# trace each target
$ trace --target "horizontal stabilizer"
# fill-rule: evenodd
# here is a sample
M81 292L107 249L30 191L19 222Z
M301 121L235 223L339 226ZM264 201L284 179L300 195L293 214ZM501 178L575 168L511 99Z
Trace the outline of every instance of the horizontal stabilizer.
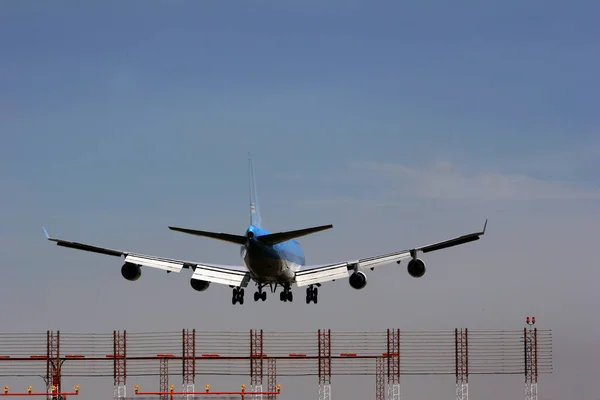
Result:
M188 234L207 237L241 245L245 244L248 238L245 236L222 233L204 231L182 228L169 226L169 229L176 231L181 232Z
M258 236L256 239L265 244L272 245L290 240L299 237L314 233L332 228L334 226L330 224L331 225L326 225L308 228L298 230L281 232Z

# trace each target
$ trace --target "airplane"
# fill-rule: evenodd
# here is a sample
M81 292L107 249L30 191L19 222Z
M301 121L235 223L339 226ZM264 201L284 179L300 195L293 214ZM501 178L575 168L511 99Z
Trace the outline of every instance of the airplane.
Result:
M253 281L257 288L253 301L266 300L267 294L263 289L268 285L271 293L275 293L278 286L282 288L279 301L293 302L292 285L306 288L306 304L318 303L318 288L324 283L347 278L351 287L359 290L364 288L367 283L366 269L373 270L377 267L394 263L400 264L402 260L410 258L407 264L407 273L414 278L420 278L426 273L426 263L418 257L418 253L428 253L478 240L485 232L487 224L486 218L482 231L472 233L428 245L371 257L317 265L306 265L304 251L296 238L333 228L332 224L274 233L263 227L257 196L252 156L248 158L249 173L250 223L244 235L213 232L170 226L170 230L188 234L220 240L241 246L239 254L245 265L223 265L201 262L179 260L104 248L66 240L52 238L43 226L46 238L59 246L124 258L124 263L121 268L122 277L130 281L137 281L142 275L141 267L148 267L166 271L179 273L182 269L189 269L193 271L189 284L194 290L202 292L208 289L211 283L228 285L233 289L232 304L244 304L244 290Z

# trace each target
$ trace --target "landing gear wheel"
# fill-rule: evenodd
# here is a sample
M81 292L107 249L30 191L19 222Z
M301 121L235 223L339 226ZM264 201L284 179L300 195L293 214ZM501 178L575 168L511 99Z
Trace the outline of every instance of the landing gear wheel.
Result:
M289 285L283 288L285 289L280 293L280 300L284 302L292 302L293 300L293 295L290 289Z
M311 286L307 288L306 295L306 302L308 305L311 301L317 304L318 300L318 290L316 287L314 288Z
M233 291L232 300L232 304L234 305L239 302L239 303L241 306L244 302L244 289L242 288L234 288Z
M260 290L254 293L254 301L256 302L260 300L264 301L262 302L266 301L267 295L267 293L262 291L263 290Z

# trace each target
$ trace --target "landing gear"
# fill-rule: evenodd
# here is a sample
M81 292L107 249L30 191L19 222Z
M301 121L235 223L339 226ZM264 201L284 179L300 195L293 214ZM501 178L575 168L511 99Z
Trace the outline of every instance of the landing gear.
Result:
M240 305L243 305L244 301L244 289L242 288L237 287L233 289L232 302L233 306L234 305L239 302Z
M265 301L266 299L266 292L255 292L254 295L254 301L256 301L260 300Z
M318 300L318 288L312 286L312 285L307 288L306 293L306 304L310 304L311 301L317 304Z
M258 291L254 293L254 300L256 303L259 299L263 301L263 303L266 299L267 295L267 293L262 291L262 287L264 287L260 284L258 284Z
M292 302L293 300L293 294L291 291L290 286L289 284L285 284L283 287L283 290L280 294L280 300L284 302Z
M280 293L280 300L284 302L292 302L293 300L293 294L292 292L288 290L289 291L284 291Z

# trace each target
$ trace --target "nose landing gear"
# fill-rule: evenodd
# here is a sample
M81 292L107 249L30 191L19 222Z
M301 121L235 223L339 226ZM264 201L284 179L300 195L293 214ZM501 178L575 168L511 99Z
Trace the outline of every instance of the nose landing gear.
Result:
M254 293L254 300L255 302L259 300L265 301L267 296L266 297L267 293L266 292L258 291Z
M258 288L258 291L254 293L254 300L256 303L259 299L263 301L263 302L266 301L267 295L268 294L261 289L263 289L263 285L261 284L257 284Z

